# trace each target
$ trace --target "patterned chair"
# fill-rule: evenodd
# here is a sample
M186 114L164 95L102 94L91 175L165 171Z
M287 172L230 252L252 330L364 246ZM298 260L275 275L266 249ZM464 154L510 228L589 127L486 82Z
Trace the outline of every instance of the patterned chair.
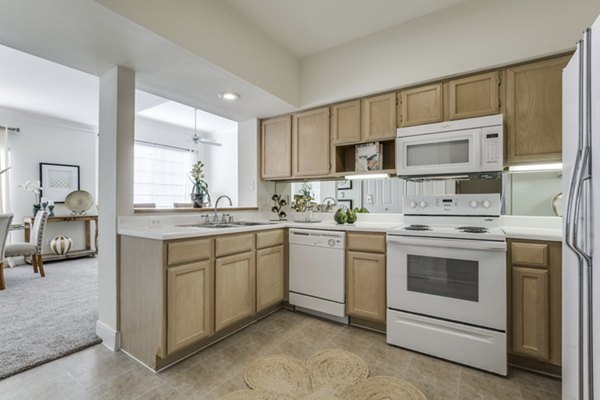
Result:
M42 255L45 226L48 218L48 211L39 211L36 215L32 229L29 242L23 242L6 245L5 250L5 256L10 257L31 256L34 273L40 273L41 277L45 277Z
M8 238L9 229L13 218L13 214L0 214L0 290L5 289L4 274L4 252L7 236Z

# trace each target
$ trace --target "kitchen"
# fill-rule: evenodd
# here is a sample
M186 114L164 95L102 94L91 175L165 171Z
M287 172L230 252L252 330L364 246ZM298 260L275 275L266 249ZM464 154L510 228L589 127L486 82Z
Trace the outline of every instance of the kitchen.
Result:
M573 254L562 245L574 246L583 273L590 254L580 248L580 234L572 222L588 214L571 200L585 195L582 154L571 160L564 153L577 142L565 136L565 124L573 114L566 105L579 96L563 89L563 71L574 55L573 45L554 49L459 66L440 72L433 66L422 79L407 74L407 80L377 88L359 89L355 80L342 89L338 80L323 86L328 95L317 92L318 78L305 88L309 100L292 110L273 107L241 128L253 133L245 149L257 157L239 163L240 193L254 193L255 203L241 210L215 208L187 214L121 208L112 212L117 224L100 227L106 244L118 237L118 248L106 247L105 263L113 254L117 266L99 287L116 289L114 299L101 300L99 334L110 348L119 350L163 377L169 385L182 384L185 370L195 368L236 340L237 355L247 363L275 355L243 350L244 339L249 347L269 348L260 338L261 326L288 333L289 325L305 326L312 341L312 330L349 342L335 347L352 353L348 331L356 336L358 357L364 357L373 373L371 379L393 374L409 383L404 388L417 398L501 398L496 390L511 398L592 398L592 348L587 315L578 315L577 306L577 285L588 281L574 281L562 258ZM429 383L410 374L412 363L433 365L481 384L475 388L443 383L428 375ZM309 345L298 329L278 347L304 361L326 347ZM384 352L407 351L408 369L380 368L370 349ZM379 159L373 168L359 171L359 146L374 144ZM355 223L337 224L334 211L342 206L378 210L370 213L345 213L357 219ZM519 214L534 199L542 198L543 215ZM297 195L318 198L322 212L308 199L308 207L298 207ZM271 212L274 196L285 200L284 214ZM187 396L201 389L198 382L179 389ZM297 185L314 183L308 194L298 193ZM548 186L535 186L535 176L548 177ZM105 5L131 16L112 1L104 1ZM117 176L116 188L128 183L126 176ZM334 193L328 213L325 193ZM238 374L239 385L230 389L248 390ZM128 199L103 198L112 205ZM571 164L574 160L575 187L571 183ZM573 301L567 314L562 309ZM569 224L563 236L563 221ZM119 162L108 164L118 170Z

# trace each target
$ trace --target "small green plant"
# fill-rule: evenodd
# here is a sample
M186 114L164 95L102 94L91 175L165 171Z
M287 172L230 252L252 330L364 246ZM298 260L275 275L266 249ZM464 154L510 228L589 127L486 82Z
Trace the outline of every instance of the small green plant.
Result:
M194 204L194 207L200 207L204 202L205 196L210 204L210 196L208 190L208 183L204 179L204 164L199 160L193 164L190 172L189 177L193 185L192 188L192 200Z

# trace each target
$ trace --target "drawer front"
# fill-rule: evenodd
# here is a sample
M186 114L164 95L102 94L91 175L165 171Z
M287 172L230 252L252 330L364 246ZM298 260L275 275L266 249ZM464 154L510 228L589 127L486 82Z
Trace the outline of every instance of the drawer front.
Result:
M546 267L548 266L548 244L544 243L513 242L512 242L511 245L511 263L514 264L527 266Z
M278 229L276 230L271 230L263 232L258 232L256 240L257 245L257 249L265 248L280 245L284 243L284 229Z
M193 240L168 243L167 258L167 264L170 265L203 260L210 258L212 253L212 239L201 239L197 240Z
M249 233L247 234L241 234L229 235L216 238L216 257L218 257L240 253L254 249L254 233Z
M348 232L347 235L347 250L366 252L386 253L386 239L385 234L373 233L358 233Z

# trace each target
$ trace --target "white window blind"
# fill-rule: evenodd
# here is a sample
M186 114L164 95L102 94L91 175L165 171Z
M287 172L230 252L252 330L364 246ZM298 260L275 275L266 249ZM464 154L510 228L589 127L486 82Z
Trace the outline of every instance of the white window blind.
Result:
M192 165L192 153L188 151L159 145L136 143L134 159L134 203L156 203L156 207L164 207L171 208L175 202L191 202L190 198L191 186L188 175Z

